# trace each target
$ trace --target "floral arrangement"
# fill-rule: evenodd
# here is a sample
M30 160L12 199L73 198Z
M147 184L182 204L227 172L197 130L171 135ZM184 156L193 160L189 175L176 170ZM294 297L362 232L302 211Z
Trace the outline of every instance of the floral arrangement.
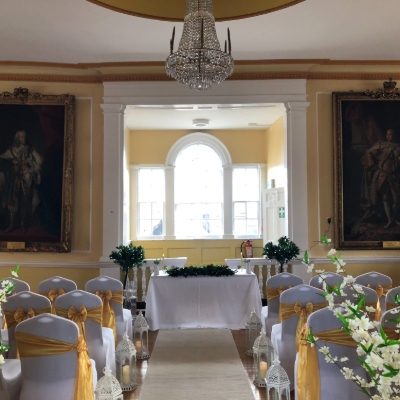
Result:
M316 346L325 357L326 362L336 364L346 379L351 379L368 398L375 400L400 400L400 340L389 340L379 321L373 321L367 313L377 311L372 307L365 306L365 298L362 286L355 283L355 278L347 274L344 268L346 264L341 258L341 254L332 248L328 253L328 257L336 267L336 272L343 276L343 282L339 285L333 287L327 284L325 270L315 270L317 274L325 292L324 296L329 304L329 309L342 321L345 332L350 335L357 344L357 352L360 363L370 377L369 381L355 375L352 369L345 366L349 358L343 357L339 359L331 353L328 346L319 346L318 339L310 330L304 340L312 346ZM314 270L314 264L310 264L307 250L302 261L307 267L309 273ZM400 328L399 308L395 308L390 312L398 317L387 321L397 322L397 329ZM347 294L343 291L346 287L351 289L354 298L346 298ZM320 243L330 245L331 240L323 235ZM339 298L342 304L334 304L334 297ZM393 299L399 304L398 299Z
M291 260L295 258L300 254L300 250L298 246L288 238L286 236L282 236L282 237L278 239L277 244L272 243L274 242L269 242L264 246L262 254L266 256L270 260L275 260L279 262L281 269L282 273L282 268L284 264L286 264Z
M174 277L183 277L188 278L186 277L209 276L216 277L229 276L233 276L237 271L232 270L228 266L222 265L209 264L205 266L191 266L183 268L175 268L177 267L167 268L165 271L169 276Z
M10 281L5 279L1 279L3 280L0 280L0 317L2 314L2 309L1 305L8 300L6 300L7 295L11 293L14 288L14 284ZM5 363L5 362L3 354L7 351L8 351L10 347L8 346L4 346L0 336L0 365ZM19 264L14 270L10 270L12 276L17 278L21 276L18 273L20 266Z

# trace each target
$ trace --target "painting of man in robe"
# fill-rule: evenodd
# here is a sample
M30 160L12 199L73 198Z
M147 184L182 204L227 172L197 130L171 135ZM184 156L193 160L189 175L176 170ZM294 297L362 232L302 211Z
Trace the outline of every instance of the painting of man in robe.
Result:
M64 141L65 107L61 105L28 105L0 104L0 241L13 242L60 242L61 228Z
M396 101L374 100L346 101L341 101L341 112L342 120L341 131L342 155L342 186L343 237L345 241L371 242L400 241L400 102Z

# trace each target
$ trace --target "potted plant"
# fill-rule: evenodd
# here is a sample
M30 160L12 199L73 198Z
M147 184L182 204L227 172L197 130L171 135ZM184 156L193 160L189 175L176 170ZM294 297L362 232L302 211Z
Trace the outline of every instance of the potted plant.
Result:
M267 259L272 260L276 260L280 265L280 270L282 273L283 265L288 263L291 260L295 258L299 255L300 251L299 247L293 242L285 236L280 237L276 246L273 242L269 242L264 246L262 254L266 256Z
M116 247L117 251L112 251L109 257L114 263L119 264L121 269L125 272L125 276L123 284L123 288L125 289L128 276L130 270L134 268L142 265L145 258L145 254L144 249L140 246L133 246L132 241L127 245L121 245Z

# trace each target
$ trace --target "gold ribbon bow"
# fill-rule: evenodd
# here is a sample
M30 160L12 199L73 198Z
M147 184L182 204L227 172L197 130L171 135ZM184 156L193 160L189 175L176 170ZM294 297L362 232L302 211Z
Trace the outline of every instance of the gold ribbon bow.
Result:
M111 290L107 290L104 294L102 290L99 290L94 293L102 299L103 305L102 326L105 327L111 328L113 331L115 341L117 344L117 339L116 322L114 310L110 304L110 301L113 301L119 304L123 305L123 291L118 291L112 292Z
M80 311L77 310L75 306L72 305L69 309L59 308L61 307L55 307L56 315L66 318L75 322L78 326L81 334L86 340L85 331L85 320L89 319L97 323L102 324L102 306L94 307L87 310L84 304L80 306Z
M60 296L64 294L65 294L65 292L63 288L59 288L57 292L57 290L55 287L48 292L40 292L38 293L48 298L51 302L51 312L52 314L56 314L55 310L54 301Z
M75 345L73 344L20 332L15 333L18 349L22 358L49 356L65 354L71 352L77 352L78 360L74 396L74 400L93 400L93 383L92 366L88 354L86 343L82 335L79 336L78 341Z
M288 286L287 288L283 285L282 285L277 288L268 286L266 288L267 297L267 301L270 301L276 298L280 297L281 294L286 290L292 287L293 286Z
M15 313L14 314L14 318L17 323L17 324L21 322L31 318L35 316L35 312L34 311L30 306L27 313L25 313L22 307L19 307Z
M294 305L281 302L280 315L281 322L296 315L300 316L299 318L296 330L296 351L299 351L301 340L301 332L303 328L307 321L308 316L313 312L317 310L321 309L327 306L329 302L315 303L307 302L304 308L301 304L299 300Z
M382 313L381 307L380 304L380 300L379 300L382 296L386 295L388 291L392 288L392 285L391 284L384 286L378 284L374 290L375 290L378 296L378 300L376 306L376 315L375 317L376 321L380 321ZM369 283L366 287L371 288L371 286Z
M298 357L297 374L297 380L296 382L299 400L320 400L320 381L318 357L316 346L311 347L310 343L303 340L300 346ZM351 336L341 329L335 329L331 330L325 331L315 333L319 341L323 341L329 343L348 347L356 349L358 345L352 338ZM306 324L302 329L301 336L303 339L308 338L309 330Z

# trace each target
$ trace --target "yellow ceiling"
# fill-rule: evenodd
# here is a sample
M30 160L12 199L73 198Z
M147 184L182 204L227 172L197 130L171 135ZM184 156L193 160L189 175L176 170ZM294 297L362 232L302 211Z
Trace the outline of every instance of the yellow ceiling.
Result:
M140 17L162 20L173 21L183 21L185 13L186 0L87 0L93 3L108 8L112 10ZM239 0L213 0L214 15L216 20L221 21L245 18L263 14L274 11L297 4L306 0L253 0L249 1Z

